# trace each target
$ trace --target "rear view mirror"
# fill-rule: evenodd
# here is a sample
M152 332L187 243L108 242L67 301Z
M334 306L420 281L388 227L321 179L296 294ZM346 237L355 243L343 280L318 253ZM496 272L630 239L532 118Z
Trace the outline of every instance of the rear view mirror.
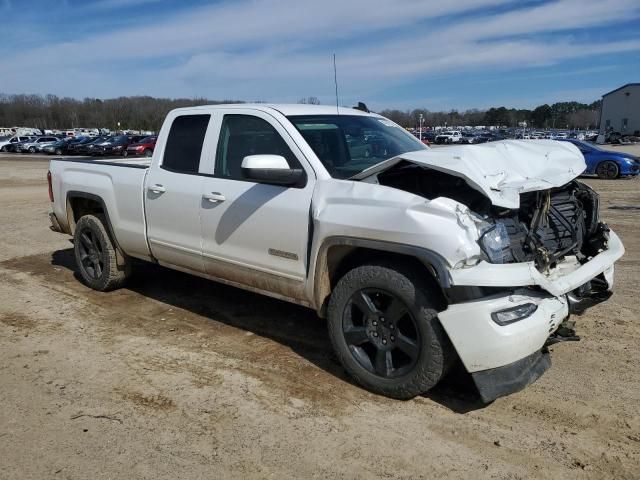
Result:
M287 186L293 186L300 187L304 186L306 178L303 169L291 169L287 161L283 156L263 154L264 155L252 155L244 157L241 167L243 177L254 182Z

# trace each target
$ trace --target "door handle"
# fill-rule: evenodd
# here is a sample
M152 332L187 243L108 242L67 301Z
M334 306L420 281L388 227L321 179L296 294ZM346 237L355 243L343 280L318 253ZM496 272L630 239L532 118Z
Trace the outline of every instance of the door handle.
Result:
M203 199L205 199L211 202L215 203L219 202L223 202L226 200L225 196L221 194L218 192L212 192L203 195Z
M166 188L163 185L157 184L150 186L147 188L154 193L162 193L166 192Z

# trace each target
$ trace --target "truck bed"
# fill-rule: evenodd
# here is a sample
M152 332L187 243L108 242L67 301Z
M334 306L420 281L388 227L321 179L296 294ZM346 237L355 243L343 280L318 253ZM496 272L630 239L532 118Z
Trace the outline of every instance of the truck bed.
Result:
M103 159L62 157L53 159L50 164L50 168L54 201L54 213L63 231L72 233L73 214L72 209L73 203L68 199L81 198L99 201L108 215L108 220L122 250L129 255L141 258L149 258L150 254L146 238L146 225L144 213L144 183L147 171L150 165L150 159L121 159L107 158Z

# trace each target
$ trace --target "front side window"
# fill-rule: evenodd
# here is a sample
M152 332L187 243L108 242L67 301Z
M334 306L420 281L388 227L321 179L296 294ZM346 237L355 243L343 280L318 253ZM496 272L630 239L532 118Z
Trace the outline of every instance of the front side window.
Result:
M349 178L378 163L389 158L411 151L423 150L427 148L418 140L401 127L382 117L351 115L308 115L303 116L289 116L288 118L304 138L332 177L343 179Z
M162 164L162 168L181 173L198 173L200 160L204 140L210 117L209 113L200 115L184 115L176 117L173 122L167 140Z
M244 180L241 168L244 157L252 155L264 154L279 155L286 159L290 168L302 168L299 162L282 137L271 124L261 118L249 115L233 114L224 115L217 147L215 167L215 176L236 180Z

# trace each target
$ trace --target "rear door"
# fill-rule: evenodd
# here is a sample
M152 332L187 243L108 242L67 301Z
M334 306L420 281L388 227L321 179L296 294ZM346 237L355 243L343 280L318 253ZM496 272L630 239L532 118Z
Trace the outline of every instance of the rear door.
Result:
M211 114L194 113L177 115L173 120L160 155L159 165L151 168L148 174L144 191L147 225L147 234L152 254L160 263L185 268L203 273L204 267L202 260L200 210L202 195L202 183L204 178L200 173L207 130L212 118Z
M206 271L213 276L291 296L295 296L294 289L301 286L306 274L311 199L315 181L315 175L299 148L278 120L266 112L248 109L221 110L223 115L219 122L213 175L205 178L202 187L202 202L203 254ZM256 154L273 154L285 157L291 168L304 168L307 180L304 187L291 187L258 183L242 178L241 167L243 157Z

